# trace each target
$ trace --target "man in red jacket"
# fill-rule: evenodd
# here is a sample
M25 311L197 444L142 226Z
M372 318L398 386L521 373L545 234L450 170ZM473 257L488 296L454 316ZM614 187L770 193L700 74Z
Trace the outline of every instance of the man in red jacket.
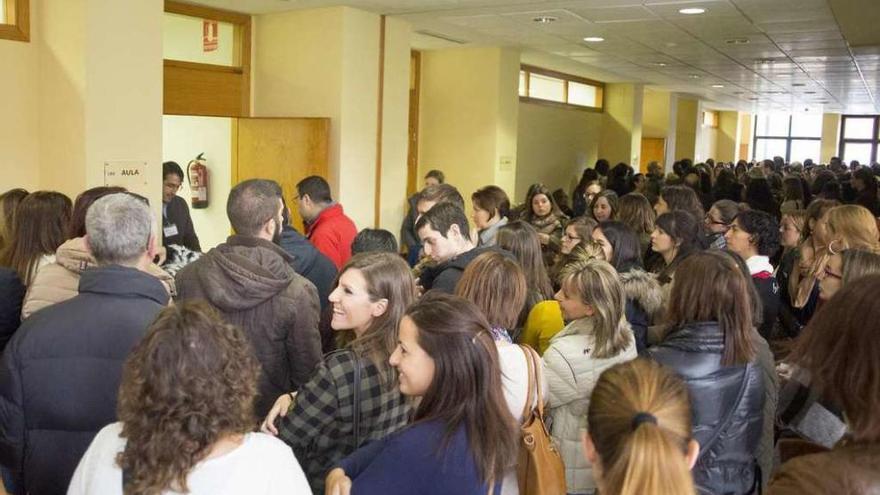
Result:
M348 260L351 256L351 245L357 233L357 229L353 221L344 214L342 206L332 200L329 184L321 176L311 176L304 179L297 184L297 202L300 215L308 225L307 236L317 249L326 256L340 269Z

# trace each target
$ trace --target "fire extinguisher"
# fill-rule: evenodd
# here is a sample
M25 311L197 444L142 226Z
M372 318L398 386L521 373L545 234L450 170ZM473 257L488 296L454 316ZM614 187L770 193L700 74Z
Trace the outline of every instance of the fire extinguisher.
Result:
M209 173L207 168L206 159L203 157L204 153L200 153L197 157L189 162L187 169L187 175L191 190L191 204L192 208L197 209L207 208L209 203L208 200L208 177Z

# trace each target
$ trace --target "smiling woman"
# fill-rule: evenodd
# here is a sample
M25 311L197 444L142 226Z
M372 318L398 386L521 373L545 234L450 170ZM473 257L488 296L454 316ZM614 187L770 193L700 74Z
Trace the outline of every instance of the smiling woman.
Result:
M30 40L29 0L0 0L0 39L6 39L26 42Z

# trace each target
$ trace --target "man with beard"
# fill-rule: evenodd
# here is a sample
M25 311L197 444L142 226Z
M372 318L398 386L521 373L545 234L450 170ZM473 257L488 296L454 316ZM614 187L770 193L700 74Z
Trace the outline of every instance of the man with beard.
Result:
M240 183L231 190L227 203L227 214L235 234L177 273L178 300L201 299L208 301L231 323L238 326L248 335L262 368L255 410L257 417L265 417L278 395L296 390L308 380L314 368L322 359L320 334L318 328L320 313L317 290L314 285L294 270L292 257L277 245L283 231L281 189L273 180L252 179Z

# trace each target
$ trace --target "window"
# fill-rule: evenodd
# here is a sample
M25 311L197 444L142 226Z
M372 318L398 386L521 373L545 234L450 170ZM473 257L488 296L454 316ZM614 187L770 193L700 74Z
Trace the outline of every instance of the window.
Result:
M703 127L717 128L719 124L719 112L715 111L703 111Z
M602 111L602 96L604 87L602 83L575 76L530 66L522 65L519 77L519 95L522 101L590 110Z
M250 115L250 105L251 19L249 15L196 5L166 0L163 25L164 91L163 109L165 114L239 117Z
M29 41L29 0L0 0L0 39L5 39L25 42Z
M880 142L880 116L862 116L844 115L842 119L839 155L844 162L856 160L862 164L869 165L878 161L878 142Z
M808 114L757 114L755 121L754 144L753 160L771 159L776 156L783 157L786 162L810 160L819 161L821 147L822 125L822 114L816 113Z

